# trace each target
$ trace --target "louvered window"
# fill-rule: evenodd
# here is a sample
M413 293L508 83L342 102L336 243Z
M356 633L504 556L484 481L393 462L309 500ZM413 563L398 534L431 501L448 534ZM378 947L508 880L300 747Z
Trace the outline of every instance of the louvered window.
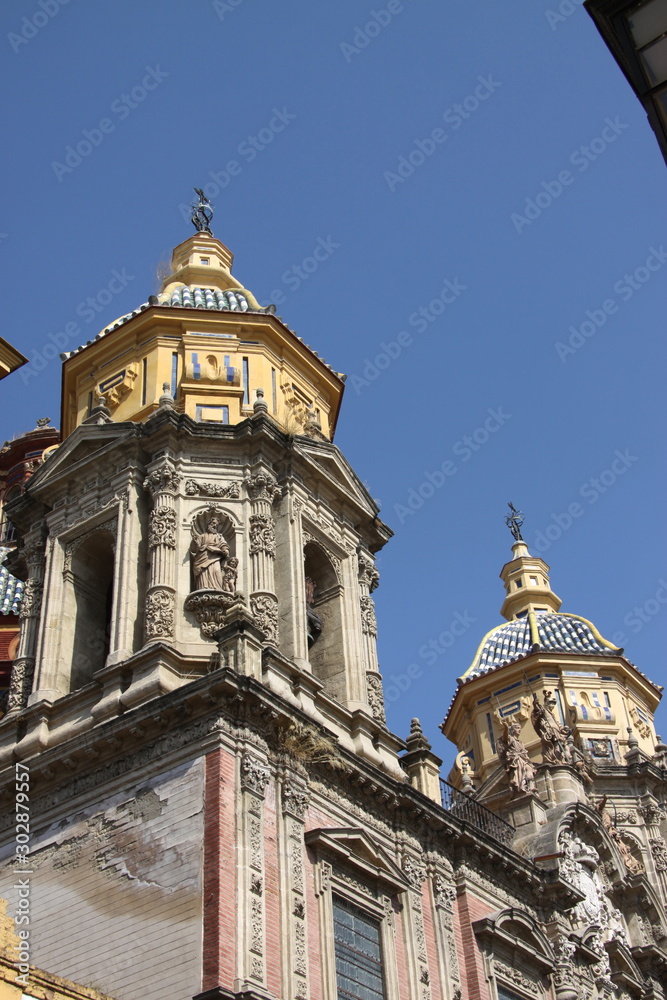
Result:
M379 922L345 900L333 897L334 936L338 1000L384 1000L385 996L382 966L382 957Z

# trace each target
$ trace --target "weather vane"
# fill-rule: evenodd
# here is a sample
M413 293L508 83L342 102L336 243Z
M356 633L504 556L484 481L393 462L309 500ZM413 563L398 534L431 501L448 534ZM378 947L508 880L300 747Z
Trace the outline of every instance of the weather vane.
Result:
M191 205L192 211L191 220L197 231L213 236L210 226L213 216L212 207L209 200L205 195L202 189L194 188L194 189L200 201Z
M516 541L523 541L521 530L524 520L523 512L517 510L511 502L508 505L511 512L505 518L506 523Z

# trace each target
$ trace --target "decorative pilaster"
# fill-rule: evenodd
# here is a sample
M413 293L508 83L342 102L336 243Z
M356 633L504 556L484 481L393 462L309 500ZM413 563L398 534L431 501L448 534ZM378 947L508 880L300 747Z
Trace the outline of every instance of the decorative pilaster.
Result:
M430 981L422 905L422 886L427 874L423 862L408 854L404 858L402 868L406 879L410 885L407 904L409 916L406 922L406 929L411 942L412 961L407 961L412 974L413 983L411 994L424 1000L430 1000L431 994Z
M382 681L379 671L377 652L377 622L374 603L371 594L379 584L379 575L372 557L368 552L361 549L358 553L358 576L360 596L360 613L364 660L366 668L367 700L373 718L382 725L386 725L386 719Z
M7 706L7 714L19 711L26 707L32 689L36 658L36 649L45 573L45 546L41 532L25 544L24 553L28 568L28 578L24 587L19 615L20 623L20 635L17 656L13 664Z
M274 477L267 473L260 472L245 479L244 484L251 503L251 511L249 519L249 549L251 568L251 583L250 608L258 627L264 632L268 644L277 645L279 639L278 618L278 603L275 591L274 567L276 546L275 527L272 511L272 505L282 494L282 488L278 486Z
M265 922L264 894L265 890L263 812L265 791L269 780L268 767L262 761L246 753L242 756L240 766L240 851L238 869L238 908L239 924L238 931L239 951L238 960L239 992L257 986L266 987Z
M289 941L285 943L283 973L284 995L300 1000L309 1000L308 980L306 904L304 862L304 820L309 798L308 788L288 773L281 784L281 799L284 867L283 876L283 921L288 933Z
M153 502L153 507L149 519L148 545L149 551L149 575L145 606L145 644L157 641L170 641L174 635L174 623L177 531L176 498L179 486L180 476L169 459L165 459L144 481L144 488L150 492Z
M454 906L457 894L453 879L453 871L449 862L444 858L438 856L429 858L429 873L431 877L434 914L434 922L440 970L440 980L444 987L446 1000L461 1000L462 993L460 971L456 944L454 922Z

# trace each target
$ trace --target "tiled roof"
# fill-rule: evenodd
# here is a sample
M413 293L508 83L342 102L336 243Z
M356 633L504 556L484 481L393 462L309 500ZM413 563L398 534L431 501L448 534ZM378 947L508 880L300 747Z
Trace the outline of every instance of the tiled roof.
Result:
M470 667L464 676L466 681L487 673L505 664L514 662L533 651L541 650L565 653L602 655L620 655L620 650L602 637L591 623L581 617L564 613L554 613L530 612L526 617L503 624L492 630L482 642Z
M94 338L70 352L61 353L61 359L65 360L76 355L86 347L122 326L131 319L152 306L172 308L191 308L221 311L244 312L258 314L275 314L276 308L271 304L258 310L252 307L246 295L238 289L224 291L196 286L183 286L174 289L169 293L163 293L158 296L151 295L148 301L142 304L130 313L120 317L97 334ZM277 317L297 339L331 371L344 381L345 377L336 371L309 345L279 317Z
M11 549L4 548L0 548L0 614L7 615L14 614L18 614L23 590L23 582L19 580L10 574L4 565L4 559L9 553Z

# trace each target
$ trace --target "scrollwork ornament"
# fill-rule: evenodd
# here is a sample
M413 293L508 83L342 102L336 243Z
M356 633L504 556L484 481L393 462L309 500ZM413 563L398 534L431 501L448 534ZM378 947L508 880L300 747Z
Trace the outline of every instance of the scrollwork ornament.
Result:
M358 567L359 565L358 575L359 581L362 585L367 587L370 594L376 589L379 583L380 575L371 556L360 550L358 557Z
M303 821L309 800L309 792L304 788L285 782L282 787L282 795L281 799L283 812L288 812L299 819Z
M264 797L266 787L270 777L268 768L261 762L255 758L248 755L244 755L241 762L241 787L254 793L262 798Z
M382 725L386 725L386 718L382 680L380 674L368 671L366 676L367 678L367 692L368 702L373 718Z
M259 514L255 514L250 516L250 554L253 555L263 552L272 557L275 557L275 547L276 543L274 522L272 517Z
M414 858L410 855L406 855L403 861L402 869L407 880L413 889L418 892L421 892L422 884L426 876L425 867L421 861Z
M29 578L26 582L23 588L19 613L19 619L22 621L30 617L34 617L38 616L41 608L42 594L42 585L35 578Z
M278 620L277 603L276 599L267 595L257 595L250 598L251 612L257 626L264 634L267 642L274 644L278 642L279 633L278 628Z
M161 544L173 549L176 549L176 526L177 522L175 510L165 506L158 506L151 513L149 521L149 546L153 548Z
M12 666L12 671L7 703L7 712L20 710L26 707L29 696L32 690L35 662L32 657L24 657L15 660Z
M375 638L377 637L377 622L373 598L369 596L362 596L360 599L360 605L362 629L363 633Z
M174 628L174 594L168 589L156 589L147 595L145 610L145 630L147 638L168 638L173 636Z

